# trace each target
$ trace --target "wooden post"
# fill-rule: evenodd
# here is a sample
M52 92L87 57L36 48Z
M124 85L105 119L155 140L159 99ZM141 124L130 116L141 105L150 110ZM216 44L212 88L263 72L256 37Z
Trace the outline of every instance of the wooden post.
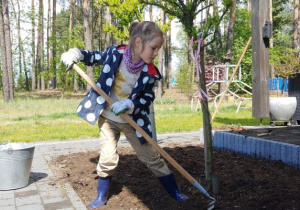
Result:
M252 116L256 118L260 118L269 117L269 38L264 36L264 27L267 21L269 21L269 0L252 0L251 6L252 6L251 10L252 40L252 78Z

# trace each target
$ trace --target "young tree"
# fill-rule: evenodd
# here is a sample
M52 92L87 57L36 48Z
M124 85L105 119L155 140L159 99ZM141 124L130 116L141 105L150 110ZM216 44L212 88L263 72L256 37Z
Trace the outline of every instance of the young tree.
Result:
M11 35L9 17L9 12L8 1L6 0L0 0L0 34L1 56L1 61L2 75L3 89L4 101L11 101L14 99L13 86L13 75L12 56L12 52Z
M197 38L199 35L197 27L195 23L196 16L202 11L207 11L206 9L212 6L212 4L206 2L210 1L202 0L192 0L188 1L178 0L171 0L167 1L163 5L162 1L156 0L142 0L142 2L148 4L157 6L163 9L167 13L177 18L181 22L188 37L188 43L189 49L193 47L189 45L191 38L193 37ZM206 181L209 188L213 187L212 186L213 166L212 135L212 131L210 119L210 113L208 107L208 100L201 100L202 109L203 117L203 126L205 143ZM230 7L232 2L231 0L224 0L223 2L224 6L221 12L221 17L215 17L211 15L206 16L206 20L201 29L203 41L207 39L206 44L204 41L200 51L201 69L205 70L204 69L205 64L204 53L205 46L207 46L215 41L214 35L211 39L209 36L211 34L215 34L216 30L220 23L223 17ZM199 84L201 84L201 88L205 93L206 91L205 74L203 70L199 77ZM200 7L200 3L207 3L207 5ZM188 60L190 63L190 57L188 54Z

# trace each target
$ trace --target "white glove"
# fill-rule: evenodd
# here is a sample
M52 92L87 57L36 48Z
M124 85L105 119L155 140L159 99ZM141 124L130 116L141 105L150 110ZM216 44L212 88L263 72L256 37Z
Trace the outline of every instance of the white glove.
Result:
M121 100L116 102L111 105L111 112L115 113L116 116L118 116L118 115L127 111L132 112L134 106L132 101L128 99L124 99L126 100Z
M67 69L69 69L73 64L78 62L79 61L84 59L84 57L80 50L77 48L74 48L70 49L66 52L61 55L61 61L66 67L67 65Z

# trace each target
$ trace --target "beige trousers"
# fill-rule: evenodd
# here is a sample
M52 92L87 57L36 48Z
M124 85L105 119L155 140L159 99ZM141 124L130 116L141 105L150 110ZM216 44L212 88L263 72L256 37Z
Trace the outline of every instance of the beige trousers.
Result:
M117 167L119 159L119 155L117 153L117 144L120 137L120 133L123 132L125 136L135 151L139 160L142 162L158 177L170 174L171 173L165 161L161 158L159 153L148 143L142 145L136 136L134 128L128 123L120 123L109 120L101 116L98 121L98 125L100 130L100 156L99 161L97 165L97 174L101 177L113 176L116 167Z

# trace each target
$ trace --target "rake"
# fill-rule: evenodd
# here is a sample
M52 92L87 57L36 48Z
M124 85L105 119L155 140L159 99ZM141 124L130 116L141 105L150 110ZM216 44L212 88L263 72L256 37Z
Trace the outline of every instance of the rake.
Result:
M176 169L195 187L208 198L213 201L208 204L208 208L209 210L214 208L214 203L215 205L216 200L215 198L209 195L209 194L202 185L198 182L184 169L166 152L141 128L129 115L125 113L121 113L120 116L124 118L130 125L140 133L153 148L157 150L158 153L162 156ZM110 97L93 82L87 74L82 71L80 67L76 64L73 64L72 67L94 90L106 100L109 105L111 105L114 103Z

